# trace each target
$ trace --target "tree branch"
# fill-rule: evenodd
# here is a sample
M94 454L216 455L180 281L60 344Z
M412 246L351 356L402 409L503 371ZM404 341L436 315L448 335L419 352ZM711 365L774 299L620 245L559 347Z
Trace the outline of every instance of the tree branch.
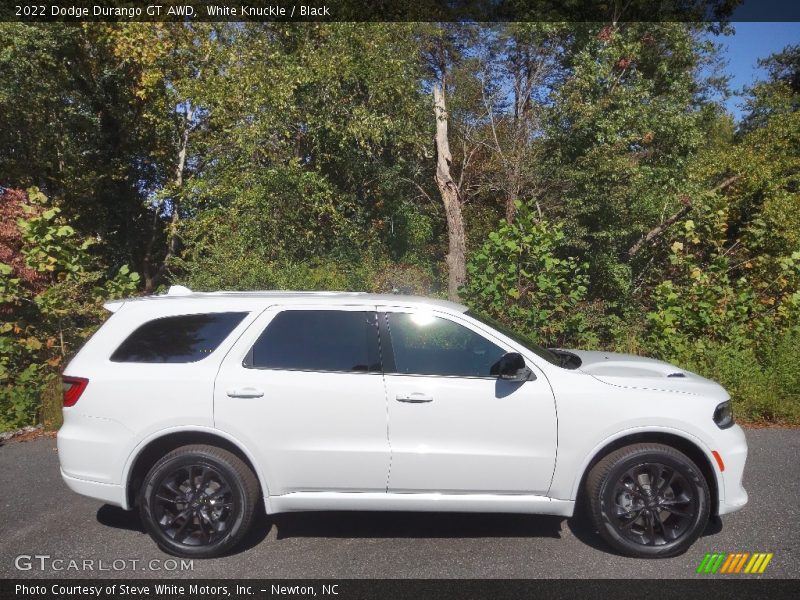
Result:
M692 204L688 201L682 208L655 227L648 231L646 235L635 243L628 251L629 258L633 258L643 247L654 239L662 235L666 229L686 215L692 209ZM728 187L740 178L740 175L735 175L728 178L707 192L711 194L718 192Z

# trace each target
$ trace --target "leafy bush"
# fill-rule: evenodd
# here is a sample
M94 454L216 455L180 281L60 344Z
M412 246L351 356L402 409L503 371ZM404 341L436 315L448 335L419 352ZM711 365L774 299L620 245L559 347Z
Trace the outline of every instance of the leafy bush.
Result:
M53 205L35 187L26 194L16 190L4 190L0 252L0 431L36 423L42 392L52 381L68 358L93 331L103 318L102 302L109 298L132 294L136 289L139 277L124 266L111 276L96 262L90 250L94 240L79 237L73 228L61 218L59 208Z
M485 242L473 255L468 264L468 282L462 292L463 300L475 309L539 339L546 345L563 345L566 340L580 340L586 331L584 314L577 310L586 295L588 282L587 265L572 257L561 257L565 234L561 225L537 219L529 208L518 200L516 217L512 224L502 220L496 231L491 232Z
M758 213L744 226L732 232L731 217L737 205L728 198L709 197L701 200L693 209L694 218L681 221L676 228L678 233L669 246L664 274L668 278L654 287L651 295L644 342L651 353L718 381L732 394L738 414L748 420L795 423L800 422L800 391L797 365L800 355L800 250L791 250L791 244L775 244L775 229L767 226Z
M436 287L433 269L413 265L417 249L425 247L431 234L428 219L403 204L396 215L395 248L389 248L379 240L386 235L386 222L381 220L353 195L338 190L323 174L303 171L297 163L284 167L253 172L248 188L228 192L231 196L229 204L202 209L181 224L181 237L184 243L183 255L173 259L170 266L173 278L196 290L245 289L344 290L390 292L395 288L416 293L432 293Z
M730 344L717 342L705 342L701 351L689 351L673 357L681 366L719 382L731 394L737 419L744 421L795 424L800 422L800 371L797 367L800 362L800 333L790 331L774 338L772 346L759 353L751 347L738 348Z
M701 351L706 344L724 343L734 348L757 347L765 343L772 347L775 334L797 326L800 320L800 249L787 256L772 256L761 252L752 232L738 241L735 255L729 250L734 247L721 238L716 245L711 238L713 228L725 232L724 210L713 213L710 226L699 232L694 220L683 221L683 240L673 242L669 252L670 277L655 287L652 296L653 310L648 313L650 344L660 354L666 356Z

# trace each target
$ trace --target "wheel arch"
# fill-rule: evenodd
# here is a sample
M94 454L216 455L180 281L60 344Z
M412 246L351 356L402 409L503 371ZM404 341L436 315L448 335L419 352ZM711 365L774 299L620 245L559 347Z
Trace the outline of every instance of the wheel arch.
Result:
M267 506L269 495L265 479L257 466L257 462L244 445L229 435L216 429L197 427L165 430L155 433L139 444L131 454L123 474L123 481L125 488L126 510L135 507L139 488L150 468L162 457L169 452L182 446L193 444L204 444L221 448L229 451L241 459L255 475L259 483L263 498Z
M697 465L707 482L711 496L711 514L715 516L718 514L720 502L723 499L720 494L724 489L720 476L714 465L713 456L700 440L681 431L669 429L659 429L657 430L646 430L624 431L598 444L586 459L573 486L572 497L580 502L584 489L586 477L595 464L612 452L623 447L639 443L660 443L671 447L683 453Z

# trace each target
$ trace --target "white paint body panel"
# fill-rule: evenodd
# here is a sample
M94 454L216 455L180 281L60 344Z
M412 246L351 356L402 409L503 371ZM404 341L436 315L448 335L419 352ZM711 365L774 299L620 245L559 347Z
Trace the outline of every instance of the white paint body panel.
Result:
M317 492L298 492L270 498L274 512L291 512L321 510L408 511L439 512L486 512L559 515L568 517L572 515L575 502L550 499L546 496L528 495L463 494L416 493L339 493Z
M213 428L213 384L223 356L263 309L263 302L245 300L232 305L225 298L187 306L174 301L129 301L108 319L73 359L65 370L65 374L89 378L90 383L75 406L63 409L64 423L58 434L59 456L63 472L68 476L84 480L123 485L122 476L134 450L142 440L157 432L177 427ZM110 355L137 327L154 317L213 312L241 311L250 313L215 351L201 361L183 364L116 363L109 360Z
M389 434L392 456L389 492L413 492L520 494L548 494L555 464L557 423L554 398L550 386L540 373L536 380L523 383L514 383L491 378L430 376L389 374L385 376L389 418ZM476 331L470 322L457 316L435 311L434 316L448 319ZM396 398L415 394L433 399L429 403L407 403ZM512 350L501 339L478 332L506 351ZM379 306L381 312L407 312L403 307Z
M130 509L127 490L134 461L148 444L174 432L210 432L237 446L255 467L269 512L296 510L435 510L543 513L570 516L585 468L609 443L628 435L648 432L680 436L701 450L714 471L721 515L743 507L748 497L740 482L748 450L744 434L737 425L721 431L710 418L716 405L729 397L719 385L688 372L684 378L665 377L678 367L644 358L575 351L585 360L581 369L569 370L555 366L504 335L464 314L464 307L447 301L388 295L277 292L194 294L122 301L109 304L115 312L69 364L64 374L90 379L76 406L64 409L64 424L57 437L63 480L76 492ZM431 311L473 329L503 348L521 353L537 379L503 389L504 383L489 379L246 369L241 364L246 353L278 309L311 309ZM215 351L199 362L184 364L111 363L109 356L134 329L151 319L174 315L235 311L249 313ZM225 392L235 386L260 388L265 394L258 398L231 398ZM398 403L395 396L416 391L434 397L429 403ZM724 458L726 470L720 471L711 453L715 450Z
M245 368L242 364L246 354L269 322L281 309L276 307L266 311L234 348L220 370L215 387L214 425L250 447L266 477L271 496L300 491L385 492L390 460L385 393L382 374L376 373L336 373ZM231 398L226 392L232 388L249 388L261 390L265 396L254 398ZM375 307L353 306L341 310L374 311ZM327 306L307 305L299 310L323 309Z

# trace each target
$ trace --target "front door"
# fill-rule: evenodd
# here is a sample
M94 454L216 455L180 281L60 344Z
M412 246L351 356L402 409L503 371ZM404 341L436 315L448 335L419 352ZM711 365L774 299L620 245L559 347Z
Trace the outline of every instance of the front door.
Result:
M538 378L521 383L502 381L490 375L491 366L509 350L501 341L475 329L468 320L441 313L402 308L379 307L379 314L389 417L389 437L392 455L388 491L403 493L473 493L545 495L549 489L555 462L557 425L553 392L544 376L529 363Z
M387 407L378 347L378 334L374 307L303 307L269 308L246 332L224 360L215 384L215 427L236 437L255 453L271 495L305 491L385 492L389 465L389 445L387 437Z

